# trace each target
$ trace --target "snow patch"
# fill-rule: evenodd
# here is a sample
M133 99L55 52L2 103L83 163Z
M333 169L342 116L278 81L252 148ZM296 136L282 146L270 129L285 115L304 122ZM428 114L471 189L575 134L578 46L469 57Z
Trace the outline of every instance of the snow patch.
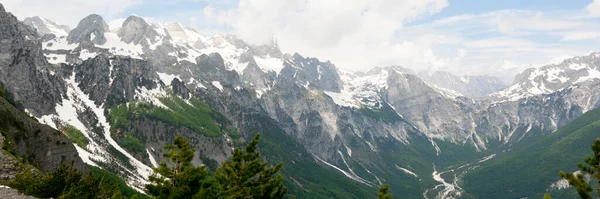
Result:
M219 89L222 93L223 91L223 87L219 81L212 81L212 83L211 81L212 85Z
M327 162L321 159L315 155L313 153L313 157L319 161L339 171L347 177L353 180L371 187L373 187L372 183L369 182L363 179L358 176L354 176L353 174L346 172L346 171L339 168L334 165Z
M141 56L144 54L142 45L136 45L132 43L128 44L124 42L123 43L117 33L112 32L109 32L104 34L104 35L106 39L106 43L102 45L97 45L97 47L102 48L108 49L112 54L117 55L128 56L133 58L142 59Z
M494 154L492 154L483 158L482 159L478 161L478 163L482 163L491 159L495 157L496 156L495 152Z
M46 42L44 42L42 43L42 47L47 50L72 50L79 46L75 43L71 44L70 45L66 39L66 37L62 36L63 37L58 37Z
M83 61L87 60L88 59L96 57L98 54L99 53L90 52L89 50L85 49L84 49L80 51L80 55L79 58Z
M136 90L136 97L135 95L136 100L140 100L143 101L148 102L156 106L157 106L168 109L168 107L163 104L162 103L159 99L160 97L164 97L164 96L166 92L162 89L159 87L154 89L150 89L150 90L144 87L142 87L138 90Z
M254 56L254 59L259 67L264 71L266 72L270 71L274 71L276 74L280 74L279 73L283 68L284 67L283 60L278 58L272 58L269 56L265 57L267 58L263 58L256 56Z
M158 75L161 81L166 85L171 85L171 82L176 78L180 80L181 82L181 78L177 75L168 74L164 73L157 72Z
M98 157L94 155L93 155L87 151L83 149L77 145L73 143L78 153L78 154L84 163L97 167L99 167L93 160L92 162L92 157ZM96 161L98 161L97 159Z
M358 105L355 104L357 103L356 101L353 97L353 93L349 92L345 90L341 90L343 91L339 93L327 91L323 91L324 93L330 97L331 97L335 104L336 104L343 107L349 107L358 108Z
M588 75L587 76L583 76L578 79L575 83L579 83L595 79L600 79L600 71L588 68L587 71L588 71Z
M417 174L416 174L413 172L405 168L401 167L400 167L397 165L395 165L397 169L398 169L406 173L415 177L418 177Z
M45 54L45 56L49 63L54 64L66 63L66 55L64 54Z
M582 69L587 68L587 64L577 63L571 63L570 65L569 63L569 68L573 70L578 70Z
M146 151L149 157L149 159L151 163L155 168L159 166L159 165L153 156L148 149L147 147Z
M560 73L563 73L564 71L563 69L553 68L547 70L548 78L547 80L550 82L554 82L559 81L560 83L564 83L568 81L570 79L566 77L560 75Z

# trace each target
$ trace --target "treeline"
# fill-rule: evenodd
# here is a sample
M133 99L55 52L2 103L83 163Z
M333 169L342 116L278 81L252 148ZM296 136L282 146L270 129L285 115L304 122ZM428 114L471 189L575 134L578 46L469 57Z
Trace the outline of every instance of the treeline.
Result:
M26 166L17 174L16 178L9 182L8 186L17 190L22 193L39 198L79 199L82 198L102 198L121 199L128 198L132 199L143 198L149 198L144 195L140 194L131 188L127 186L123 180L117 176L102 169L90 166L90 173L84 175L79 171L73 168L72 165L62 164L54 171L44 175L31 166Z
M253 140L243 149L234 149L233 156L213 172L209 171L206 166L196 166L192 165L195 150L191 148L187 139L180 135L176 137L173 143L164 147L168 152L163 156L170 160L170 164L163 162L157 168L153 168L154 174L149 177L150 184L145 185L145 191L149 196L139 193L127 186L123 180L116 175L95 167L90 167L91 172L86 176L69 165L63 164L53 172L43 175L31 167L22 170L8 185L27 195L43 198L58 198L62 199L79 198L109 198L113 199L138 198L157 198L161 199L182 198L213 198L217 199L230 198L296 198L288 194L288 190L283 184L283 177L280 173L283 163L272 166L267 162L260 159L260 154L256 148L261 134L257 134ZM378 199L390 199L392 195L388 193L389 186L383 185L379 190Z
M577 173L566 173L560 170L559 176L564 179L568 182L570 186L574 187L578 195L583 199L593 199L595 194L597 198L600 197L600 138L597 138L591 147L593 155L588 157L584 159L585 164L579 163L577 166L581 172ZM551 195L547 194L544 197L544 199L551 199ZM592 185L589 185L591 181Z

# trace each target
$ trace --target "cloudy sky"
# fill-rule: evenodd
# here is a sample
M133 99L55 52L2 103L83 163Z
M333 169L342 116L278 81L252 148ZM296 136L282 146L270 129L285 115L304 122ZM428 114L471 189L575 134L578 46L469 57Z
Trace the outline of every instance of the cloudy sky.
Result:
M493 1L471 0L168 0L3 0L4 7L21 18L38 15L73 28L80 19L91 13L104 15L106 22L134 14L149 18L155 21L176 21L186 24L207 35L218 33L234 34L253 44L267 43L275 38L284 52L298 52L303 55L331 61L339 68L363 71L375 66L399 65L419 71L445 70L458 74L485 74L497 76L508 82L512 81L513 76L524 69L557 62L568 57L583 55L600 49L600 0L497 0Z

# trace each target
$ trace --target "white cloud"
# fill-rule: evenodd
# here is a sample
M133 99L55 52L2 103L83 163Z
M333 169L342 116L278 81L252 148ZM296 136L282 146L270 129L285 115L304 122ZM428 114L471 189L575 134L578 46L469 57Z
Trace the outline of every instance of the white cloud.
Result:
M22 21L25 17L38 16L42 16L56 22L65 24L73 28L74 28L81 19L92 13L99 14L106 19L110 19L114 18L128 7L141 4L143 0L103 0L101 1L95 0L16 0L3 0L2 4L4 5L6 10L13 13Z
M543 31L558 30L569 29L574 28L583 24L580 22L562 19L559 19L544 17L541 12L536 12L535 14L527 16L521 16L517 13L511 13L513 16L498 18L493 19L492 22L497 24L499 31L503 33L511 33L517 31Z
M491 48L508 47L512 48L531 47L536 45L532 42L527 40L507 37L496 37L494 38L489 38L469 41L465 43L465 46L471 48Z
M579 31L575 32L567 32L562 34L562 40L565 41L578 41L583 40L600 39L600 32L582 31Z
M324 59L328 59L337 65L346 68L357 70L365 69L378 65L401 64L405 65L414 64L425 67L432 67L443 63L434 54L431 48L424 42L434 40L424 38L419 43L406 40L397 40L396 36L399 31L403 31L403 25L420 17L439 12L449 4L446 0L410 0L406 1L384 0L355 0L351 2L340 0L293 0L289 1L273 0L241 0L236 8L225 10L220 10L210 7L204 9L205 22L213 21L225 27L231 28L233 32L249 43L258 44L270 42L273 37L277 38L281 48L286 52L298 52L307 56L314 56Z
M596 17L600 17L600 0L594 0L594 1L587 6L586 6L585 10L592 16Z

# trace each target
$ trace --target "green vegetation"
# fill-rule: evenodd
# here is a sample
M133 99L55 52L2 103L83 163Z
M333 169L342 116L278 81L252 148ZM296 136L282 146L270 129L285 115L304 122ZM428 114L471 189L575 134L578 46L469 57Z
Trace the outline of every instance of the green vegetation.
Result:
M121 105L110 110L108 118L112 128L119 129L127 131L131 124L129 123L134 119L144 117L148 117L177 126L182 126L203 134L207 136L216 137L221 135L221 131L218 123L219 119L224 117L221 114L211 108L203 102L195 98L191 99L187 102L176 96L170 96L172 97L162 98L160 100L167 108L152 105L148 103L142 102L131 103L126 105Z
M582 199L593 199L591 192L596 191L597 196L600 197L600 138L597 138L591 148L593 152L593 156L585 158L584 162L588 164L586 165L580 163L576 166L583 172L578 174L570 173L565 173L562 171L559 172L560 177L568 181L570 186L574 186L578 194ZM596 188L592 188L592 187L587 181L583 174L591 176L596 180L592 180L592 182L597 182Z
M139 198L150 198L145 195L138 192L132 188L128 186L124 180L120 177L110 172L100 168L88 165L88 168L93 176L99 176L104 183L112 184L117 186L122 194L124 196L128 198L138 197Z
M380 199L391 199L392 197L392 195L388 193L389 187L389 185L385 184L384 184L380 187L378 197Z
M96 198L125 198L118 184L123 183L122 180L110 178L105 175L98 175L105 173L98 170L87 175L83 175L71 166L61 163L60 167L54 171L44 175L30 166L24 166L22 170L18 173L15 179L11 181L8 185L13 188L18 190L22 193L40 198L59 198L63 199L78 198L87 198L91 199ZM137 197L136 193L130 192L132 197Z
M229 137L230 136L233 139L238 139L242 137L242 135L238 130L234 129L226 129L225 131Z
M5 92L2 86L0 84L0 97L4 97L3 98L5 97Z
M150 177L151 184L146 185L146 188L149 193L157 198L283 198L288 191L283 185L283 177L279 174L282 164L272 167L266 162L260 161L260 155L256 150L259 138L258 134L254 139L244 150L235 149L233 156L228 162L224 162L221 167L217 169L214 175L210 175L205 166L195 167L191 163L194 157L194 150L190 148L190 143L179 134L172 145L164 146L169 151L165 156L176 166L170 167L163 161L158 168L154 168L155 175Z
M142 153L145 151L145 147L143 143L138 139L130 135L125 135L117 140L117 143L122 147L131 152L138 153Z
M382 103L380 109L373 109L366 107L361 107L359 110L360 113L369 117L379 120L387 122L394 122L401 121L404 119L396 113L391 106L390 106L386 103Z
M574 171L571 164L584 158L589 149L584 143L597 139L600 131L600 109L595 109L583 115L572 122L549 135L512 146L512 150L501 154L481 165L481 167L467 173L463 179L465 191L472 194L477 198L521 198L526 197L541 199L549 186L561 178L555 174L561 170ZM550 194L557 198L571 198L576 197L570 188L566 191L551 191Z
M323 164L317 163L312 155L305 150L304 147L293 138L286 134L284 130L279 127L274 120L263 114L256 114L242 110L241 112L247 113L245 124L248 132L261 132L261 138L259 143L261 155L270 162L283 162L285 166L281 171L282 175L285 176L283 184L288 188L289 193L300 198L366 198L374 195L372 188L360 183L347 178L337 171Z
M73 143L75 143L82 148L86 148L89 142L85 136L80 130L73 126L69 124L63 124L62 131Z
M4 139L2 145L2 149L9 153L13 155L16 155L16 150L14 145L15 145L14 141L12 139L5 130L0 130L1 135L5 138Z

